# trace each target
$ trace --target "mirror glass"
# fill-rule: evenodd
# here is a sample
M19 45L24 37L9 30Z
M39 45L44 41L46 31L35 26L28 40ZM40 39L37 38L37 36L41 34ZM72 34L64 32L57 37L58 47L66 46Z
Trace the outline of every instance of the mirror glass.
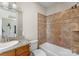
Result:
M17 29L17 14L16 7L16 3L2 2L0 4L0 38L7 39L8 38L12 38L16 37Z

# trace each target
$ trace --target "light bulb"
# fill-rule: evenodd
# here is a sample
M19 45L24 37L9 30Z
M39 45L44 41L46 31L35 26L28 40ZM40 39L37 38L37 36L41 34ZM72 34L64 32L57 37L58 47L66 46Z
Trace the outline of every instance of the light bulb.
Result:
M15 10L16 8L16 4L14 3L13 2L12 6Z

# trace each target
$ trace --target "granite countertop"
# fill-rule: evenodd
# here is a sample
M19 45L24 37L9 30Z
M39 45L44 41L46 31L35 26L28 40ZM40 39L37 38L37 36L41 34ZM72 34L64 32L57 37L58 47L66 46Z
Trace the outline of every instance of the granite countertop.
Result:
M12 46L8 48L6 48L2 50L0 50L0 53L7 52L7 51L15 49L22 46L26 45L30 43L27 39L22 39L18 40L20 42L18 43L17 44Z

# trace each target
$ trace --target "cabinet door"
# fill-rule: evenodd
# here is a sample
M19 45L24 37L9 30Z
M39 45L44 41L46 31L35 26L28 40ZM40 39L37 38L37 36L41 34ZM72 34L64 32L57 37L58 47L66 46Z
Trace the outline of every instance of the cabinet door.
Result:
M27 45L20 47L16 49L16 56L26 56L30 55L29 46L30 45Z
M15 50L11 50L0 54L0 56L15 56Z

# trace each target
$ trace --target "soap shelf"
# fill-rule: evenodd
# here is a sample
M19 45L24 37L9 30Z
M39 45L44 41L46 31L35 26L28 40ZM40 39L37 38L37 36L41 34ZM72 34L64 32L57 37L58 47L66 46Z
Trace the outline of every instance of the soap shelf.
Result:
M79 32L79 29L75 30L71 30L74 32Z
M75 32L75 31L79 31L79 27L78 23L72 23L71 30Z

